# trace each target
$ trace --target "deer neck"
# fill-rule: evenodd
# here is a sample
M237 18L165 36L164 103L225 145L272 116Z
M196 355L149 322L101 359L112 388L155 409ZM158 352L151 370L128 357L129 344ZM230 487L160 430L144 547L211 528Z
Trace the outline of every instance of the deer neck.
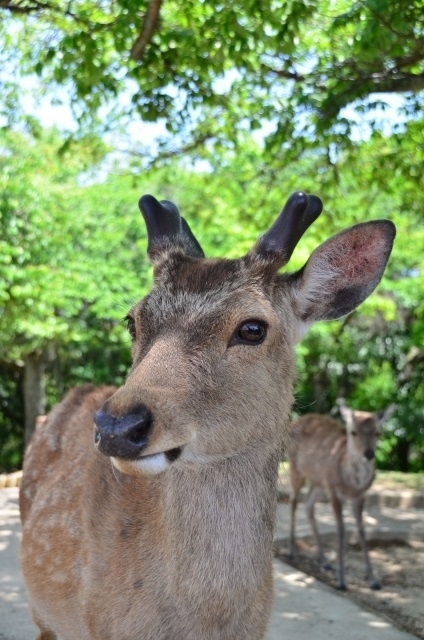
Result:
M372 484L375 474L375 466L373 460L368 460L351 448L347 442L347 447L345 455L343 459L341 467L342 473L345 483L353 489L359 491L365 491Z
M264 572L271 559L271 550L276 507L276 486L279 457L279 448L265 455L257 451L247 452L195 470L175 469L164 476L164 530L167 538L166 551L166 565L168 569L168 583L178 599L202 603L208 602L215 606L228 607L237 600L249 601L249 595L255 594L264 578Z

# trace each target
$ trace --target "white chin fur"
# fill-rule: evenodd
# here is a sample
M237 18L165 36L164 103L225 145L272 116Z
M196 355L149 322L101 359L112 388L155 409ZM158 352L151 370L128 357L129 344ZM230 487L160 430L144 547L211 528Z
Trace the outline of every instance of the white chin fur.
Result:
M114 466L123 473L136 476L143 475L152 475L157 474L165 470L169 467L169 463L164 453L159 453L140 458L136 460L128 460L112 457L111 459Z

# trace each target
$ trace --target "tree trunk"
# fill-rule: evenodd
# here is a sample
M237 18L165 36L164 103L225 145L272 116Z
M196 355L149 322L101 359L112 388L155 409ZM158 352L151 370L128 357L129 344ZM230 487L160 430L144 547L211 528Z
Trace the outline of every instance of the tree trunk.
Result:
M398 467L400 471L405 472L405 473L409 471L409 461L410 443L405 439L399 438L396 444L395 449L397 460Z
M329 383L326 371L325 370L321 370L313 376L311 381L313 390L314 400L313 412L324 414L329 411L328 393Z
M25 423L25 448L27 447L35 429L37 416L45 414L45 379L46 355L44 350L40 352L35 352L29 355L25 359L25 363L23 387L24 395Z

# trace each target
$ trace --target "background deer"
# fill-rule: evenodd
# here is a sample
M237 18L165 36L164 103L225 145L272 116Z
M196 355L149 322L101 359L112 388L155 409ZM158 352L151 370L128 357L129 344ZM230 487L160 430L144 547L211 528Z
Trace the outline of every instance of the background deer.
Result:
M272 604L272 542L275 517L278 464L293 396L294 344L313 321L346 315L370 294L382 276L395 236L394 224L386 220L363 223L343 231L316 249L301 271L281 276L277 270L288 261L297 241L323 208L319 198L299 192L292 195L276 221L247 255L237 260L207 259L174 204L145 195L140 202L148 233L148 254L154 266L154 283L150 293L130 310L126 319L132 340L133 363L125 384L119 389L89 386L71 391L35 435L26 456L20 497L23 526L21 562L41 640L262 640Z
M339 400L339 410L346 424L346 428L339 422L329 417L317 414L306 414L291 424L288 454L290 463L291 501L290 557L294 558L296 553L295 536L295 514L300 491L306 480L311 484L306 502L306 509L316 542L319 560L326 569L331 568L323 552L314 513L314 506L323 488L327 491L336 517L338 540L337 554L338 558L338 588L346 591L343 556L345 543L345 535L343 519L343 503L347 498L352 501L353 511L357 525L360 543L364 555L367 578L371 589L380 589L380 583L375 577L372 565L369 558L362 517L365 493L371 485L375 476L374 456L380 425L393 413L393 406L381 412L354 411L345 405L344 400Z

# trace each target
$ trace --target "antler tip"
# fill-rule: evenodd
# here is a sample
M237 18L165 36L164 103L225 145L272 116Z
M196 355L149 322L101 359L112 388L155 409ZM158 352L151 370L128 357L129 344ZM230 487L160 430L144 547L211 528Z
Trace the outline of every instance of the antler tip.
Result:
M293 204L301 205L302 204L306 204L308 201L308 196L305 192L301 191L296 191L290 195L287 201L288 202L293 202Z
M146 194L141 196L138 202L138 205L140 210L143 215L149 207L159 204L155 197L149 194Z
M320 215L323 209L323 203L321 199L317 196L315 195L309 195L308 198L309 201L308 206L308 212L310 212L311 218L314 220Z

